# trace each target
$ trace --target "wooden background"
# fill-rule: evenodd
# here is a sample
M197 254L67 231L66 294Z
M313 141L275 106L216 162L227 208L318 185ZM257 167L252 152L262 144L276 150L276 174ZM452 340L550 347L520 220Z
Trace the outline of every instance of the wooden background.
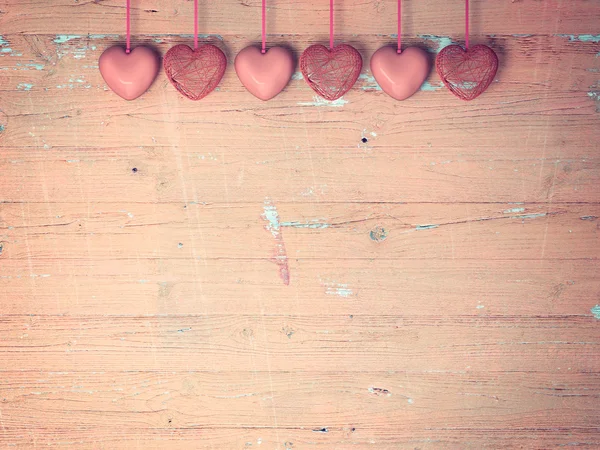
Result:
M200 1L202 41L217 43L227 54L230 66L218 90L198 103L180 97L162 72L148 93L134 102L125 102L107 89L97 69L101 51L124 40L124 0L0 0L0 447L282 449L442 449L600 447L600 46L599 0L472 0L472 42L489 44L500 56L500 69L490 89L474 102L462 103L442 87L435 72L415 97L398 103L381 92L365 64L360 81L346 96L332 103L317 99L298 73L283 93L265 104L243 90L230 63L241 48L260 39L260 0ZM356 45L366 62L378 47L395 41L395 0L339 0L336 13L338 41ZM193 3L189 0L133 0L133 43L153 45L163 54L174 44L191 42ZM405 42L436 51L463 38L463 1L404 0ZM311 43L328 41L327 1L269 0L268 42L289 44L297 55Z

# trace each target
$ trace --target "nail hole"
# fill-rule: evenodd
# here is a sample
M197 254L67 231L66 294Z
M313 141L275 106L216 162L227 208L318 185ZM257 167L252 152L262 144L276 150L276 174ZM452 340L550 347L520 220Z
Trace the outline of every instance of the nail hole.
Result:
M132 167L132 172L136 173L138 170L135 166L133 169Z
M365 137L364 137L361 139L362 143L367 143L368 141L369 140Z

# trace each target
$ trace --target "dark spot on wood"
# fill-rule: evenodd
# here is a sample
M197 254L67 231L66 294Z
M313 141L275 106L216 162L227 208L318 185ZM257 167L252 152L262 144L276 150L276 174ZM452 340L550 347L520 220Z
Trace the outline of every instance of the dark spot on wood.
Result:
M365 137L364 136L361 140L362 143L367 143L368 141L369 140Z
M355 432L356 430L356 428L354 427L350 429L352 430L350 431Z
M588 216L584 216L580 217L581 220L585 220L592 221L596 220L598 218L597 216L589 215Z
M0 255L1 257L4 247L4 245L1 241L0 243Z
M172 419L168 419L168 423L172 423Z
M324 433L328 433L329 430L326 428L322 428L318 429L314 429L311 431L315 432Z
M152 9L148 9L150 10L145 10L145 12L152 13L156 13L159 11Z
M135 167L131 169L133 173L137 173L138 169Z
M377 226L371 230L370 233L370 238L374 241L379 242L384 241L387 237L388 233L384 228L380 226Z
M385 388L371 387L367 390L372 394L373 394L377 396L391 396L391 392Z

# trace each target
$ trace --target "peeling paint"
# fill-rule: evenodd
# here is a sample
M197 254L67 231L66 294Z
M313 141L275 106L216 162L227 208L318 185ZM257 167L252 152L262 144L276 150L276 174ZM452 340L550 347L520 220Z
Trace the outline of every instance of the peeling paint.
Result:
M503 211L504 214L517 213L524 212L525 210L525 208L511 208L513 209L508 209Z
M71 40L81 38L81 36L79 35L56 35L56 37L53 41L53 42L58 44L62 44Z
M365 91L382 91L382 89L378 84L374 77L372 75L366 74L361 74L358 79L362 82L363 82L363 86L359 88Z
M538 213L536 214L520 215L516 216L512 216L512 218L530 219L541 218L539 217L544 217L548 214L544 213Z
M332 282L326 282L322 284L326 287L325 293L328 295L335 295L346 298L352 296L353 292L351 288L349 288L348 284L343 284Z
M275 205L273 205L270 199L266 198L264 202L262 218L267 222L265 229L271 233L276 242L275 253L273 259L275 263L279 266L280 276L285 284L289 286L290 278L287 253L281 232L281 226L277 209Z
M10 48L10 45L8 41L1 35L0 36L0 53L12 53L12 48Z
M414 228L418 231L421 230L433 229L439 227L439 225L437 224L427 224L425 225L418 225Z
M558 34L555 36L566 38L568 38L570 42L589 42L596 43L600 42L600 35L582 34L578 35L570 34Z
M596 319L600 320L600 305L596 305L590 309L591 312Z
M447 46L454 43L450 37L448 36L426 35L418 35L418 37L425 40L434 42L437 46L437 49L429 49L436 53L440 51Z
M289 221L291 222L281 222L279 227L303 228L318 229L322 229L330 227L330 224L324 222L325 219L315 219L305 222Z
M432 84L428 81L426 81L421 85L420 90L423 91L436 91L441 89L444 87L442 82L440 82L436 84Z
M348 101L342 98L332 101L327 100L319 96L313 96L313 102L300 102L296 104L299 106L307 106L328 107L342 107L348 103Z
M19 83L17 86L17 90L29 91L33 88L33 84L27 83Z
M291 79L294 80L303 80L304 78L302 73L300 72L296 72L292 75Z
M517 38L522 37L531 37L534 35L530 34L512 34L512 36Z

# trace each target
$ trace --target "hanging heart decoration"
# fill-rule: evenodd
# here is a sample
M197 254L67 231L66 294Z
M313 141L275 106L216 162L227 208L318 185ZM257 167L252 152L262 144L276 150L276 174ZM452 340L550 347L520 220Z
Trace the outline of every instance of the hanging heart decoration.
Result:
M404 100L408 98L418 91L430 72L430 65L429 58L426 52L417 47L408 47L400 53L392 47L382 47L373 54L370 64L372 74L383 91L396 100Z
M465 0L465 49L458 45L450 45L441 50L436 58L436 70L442 81L449 90L460 99L468 101L473 100L484 92L492 82L498 69L498 58L495 52L489 47L485 45L476 45L471 48L469 46L469 0Z
M252 46L247 47L240 51L236 57L234 65L237 75L241 82L251 94L260 99L265 101L274 97L282 91L289 81L293 73L294 67L294 60L292 54L288 49L281 47L273 47L267 51L266 46L266 0L262 0L262 46L260 50L256 47Z
M127 53L126 49L120 46L113 46L104 51L99 59L99 69L102 76L110 89L121 97L127 100L134 100L143 94L151 85L158 73L160 64L158 55L151 49L147 47L140 46Z
M134 100L144 93L152 84L158 73L160 65L158 54L151 48L139 46L131 50L130 13L130 0L126 0L126 47L116 46L111 47L104 51L99 59L99 71L110 89L125 100Z
M301 56L299 64L305 80L314 91L325 99L332 101L340 98L354 85L359 76L362 69L362 58L359 52L352 46L345 44L334 46L334 0L330 0L330 13L329 48L319 44L308 47Z
M173 47L165 54L163 66L168 79L179 92L191 100L199 100L205 97L217 87L225 72L227 61L223 51L211 44L202 45L194 50L186 45L181 44Z
M498 60L497 56L493 50L487 46L483 45L476 45L466 50L457 45L451 45L444 48L438 55L436 59L436 66L437 72L442 81L451 92L461 99L466 101L473 100L485 91L493 81L498 68Z
M332 101L342 97L346 92L352 88L359 76L362 68L362 58L360 54L354 47L344 44L336 46L329 50L325 46L317 44L309 47L302 54L300 60L300 68L305 80L314 91L325 99Z
M198 0L194 0L194 49L182 44L172 47L165 55L163 64L165 72L169 80L178 91L186 97L192 100L201 100L216 88L224 75L227 64L226 57L222 50L211 44L199 46L198 37Z
M290 80L294 70L294 62L293 57L290 51L282 47L273 47L264 53L256 47L250 46L240 51L235 60L235 69L239 79L248 91L256 97L265 101L274 97L282 91Z
M380 48L372 55L370 63L371 71L378 84L386 94L397 100L404 100L411 96L418 91L430 72L431 67L429 57L425 51L417 47L409 47L402 51L402 29L401 0L397 0L397 48L388 46Z

